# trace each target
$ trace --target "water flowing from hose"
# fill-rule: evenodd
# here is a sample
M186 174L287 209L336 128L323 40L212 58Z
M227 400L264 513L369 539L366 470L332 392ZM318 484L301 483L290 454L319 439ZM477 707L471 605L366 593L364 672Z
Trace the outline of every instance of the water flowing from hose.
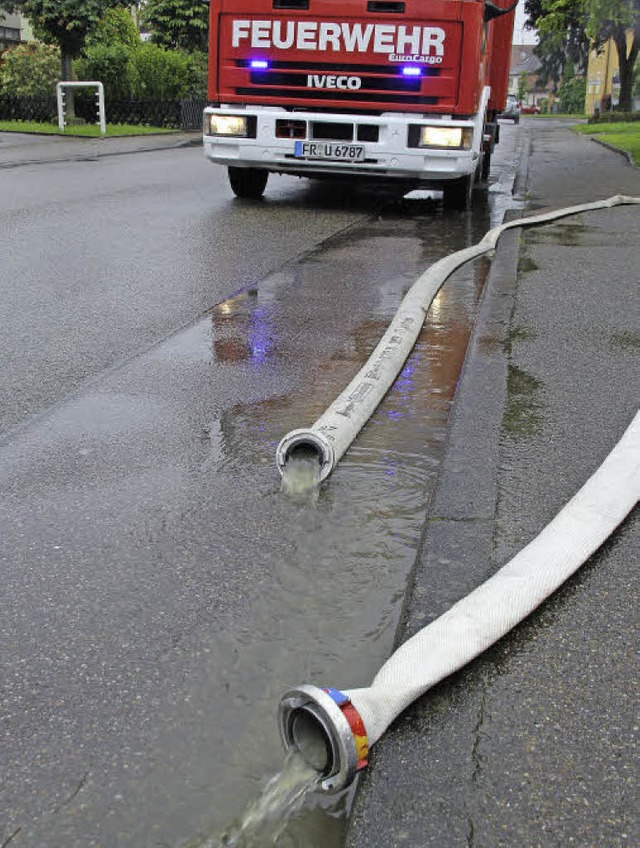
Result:
M287 756L282 770L272 777L266 785L261 796L254 801L245 811L239 820L228 828L222 835L196 842L191 842L187 848L270 848L278 844L278 840L290 820L302 807L308 794L313 788L317 779L317 772L299 753L291 752Z

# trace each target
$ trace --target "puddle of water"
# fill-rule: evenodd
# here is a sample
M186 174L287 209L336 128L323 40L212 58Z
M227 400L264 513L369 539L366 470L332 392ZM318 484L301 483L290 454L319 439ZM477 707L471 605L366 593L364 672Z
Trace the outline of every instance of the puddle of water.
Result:
M291 752L287 756L282 770L269 780L261 796L250 804L237 823L233 824L220 836L189 843L185 848L269 848L280 845L280 838L284 833L291 818L303 807L317 780L318 773L295 752Z
M329 485L320 487L318 457L293 454L281 482L281 494L265 489L258 505L262 513L247 522L258 544L260 567L246 586L243 621L230 628L227 649L211 645L220 660L210 663L215 677L224 666L231 698L228 712L218 718L228 731L236 722L239 730L227 752L217 751L218 762L225 764L225 786L216 786L216 808L204 825L205 833L219 833L226 822L220 819L253 784L255 795L265 754L265 737L257 735L257 727L271 727L273 706L284 687L301 681L342 685L366 685L391 649L407 577L415 559L426 503L436 475L444 443L447 420L489 264L484 259L455 273L436 297L419 340L392 389L345 456ZM444 217L395 215L393 210L370 231L348 233L295 270L296 297L273 296L268 305L277 314L285 299L289 331L275 334L277 357L267 362L262 381L279 361L290 362L312 350L315 358L304 385L292 391L237 404L220 414L229 457L223 468L239 476L256 467L256 444L265 450L260 462L272 463L277 441L284 431L316 419L362 365L384 331L400 298L421 269L444 253L478 239L490 222L469 217L449 235L450 223ZM336 848L343 844L350 802L311 795L287 814L281 828L263 826L258 842L245 841L241 830L228 845L291 848ZM319 284L336 258L350 289L337 288L327 300ZM252 309L235 314L232 333L242 344L255 328ZM402 259L390 274L382 256L402 244ZM239 767L239 750L243 761L259 768L252 776ZM232 363L242 367L245 384L252 359ZM377 276L366 262L380 262L385 272ZM210 842L203 845L223 848L224 842ZM213 334L232 329L216 325ZM313 508L291 510L292 503ZM243 559L249 553L243 536ZM254 309L266 306L259 297ZM357 265L358 276L346 272ZM272 316L273 328L283 323Z

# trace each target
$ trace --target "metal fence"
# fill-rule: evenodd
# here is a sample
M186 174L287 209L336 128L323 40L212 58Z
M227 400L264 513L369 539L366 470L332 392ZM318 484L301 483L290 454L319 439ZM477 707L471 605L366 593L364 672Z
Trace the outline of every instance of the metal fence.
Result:
M189 99L182 100L154 101L113 100L106 103L107 123L141 125L186 130L199 130L202 125L202 113L208 101ZM18 120L36 122L57 122L56 98L15 97L7 95L0 95L0 120ZM97 112L94 94L83 91L75 91L75 116L93 124L97 121Z
M23 97L16 97L8 95L0 95L0 120L15 120L35 122L55 122L57 118L57 105L55 96L45 98Z

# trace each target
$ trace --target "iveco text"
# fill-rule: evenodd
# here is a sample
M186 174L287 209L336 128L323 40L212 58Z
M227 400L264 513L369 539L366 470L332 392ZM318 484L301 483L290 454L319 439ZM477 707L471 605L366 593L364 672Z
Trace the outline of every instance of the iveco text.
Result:
M307 75L307 87L320 88L350 90L358 90L361 86L362 82L361 78L355 76L317 75Z

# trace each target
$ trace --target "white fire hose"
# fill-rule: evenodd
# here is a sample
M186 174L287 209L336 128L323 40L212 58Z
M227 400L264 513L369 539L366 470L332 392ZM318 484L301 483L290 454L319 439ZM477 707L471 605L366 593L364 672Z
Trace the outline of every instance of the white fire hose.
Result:
M434 685L467 664L523 620L577 570L610 535L634 507L640 497L640 415L639 411L618 443L600 467L539 535L492 577L403 644L381 668L370 687L343 691L303 685L289 691L281 701L279 715L280 732L286 749L297 750L318 772L318 788L331 793L347 787L367 762L368 749L407 706Z
M381 668L370 687L343 691L304 684L289 691L281 700L279 712L280 732L286 749L298 751L318 771L318 788L334 793L348 786L367 762L368 748L378 740L392 721L416 698L479 655L530 614L563 583L595 552L635 506L640 496L640 411L607 459L542 532L496 574L403 644ZM617 195L607 200L575 206L503 224L489 231L481 242L434 263L413 285L374 352L357 376L311 428L292 431L283 438L277 450L277 463L281 474L292 453L302 447L316 451L321 468L320 480L330 473L389 388L413 347L433 297L450 274L463 264L493 249L505 229L546 223L570 215L623 204L640 204L640 198Z
M276 450L276 463L281 475L291 455L300 449L311 450L317 455L320 466L320 481L328 476L374 411L393 383L410 353L421 330L431 302L447 278L462 265L494 249L501 234L511 228L544 224L570 215L625 204L640 204L640 198L617 195L606 200L568 207L558 210L509 222L489 230L479 243L452 254L434 263L416 281L405 296L388 328L367 362L346 388L314 424L307 428L292 430L283 437Z

